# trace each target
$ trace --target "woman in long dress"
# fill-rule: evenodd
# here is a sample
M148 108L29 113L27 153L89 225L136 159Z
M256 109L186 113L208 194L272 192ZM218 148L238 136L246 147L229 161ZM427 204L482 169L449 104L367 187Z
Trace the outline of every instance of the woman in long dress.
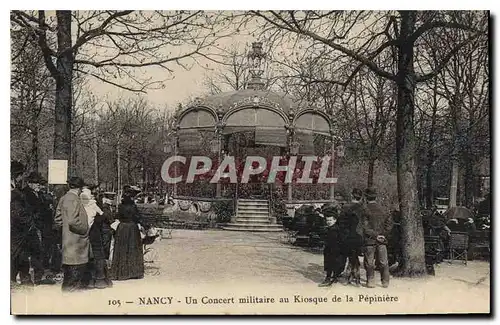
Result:
M116 230L114 237L114 245L111 269L110 274L111 279L116 280L139 279L144 277L144 261L142 241L138 226L140 223L140 217L136 206L133 200L134 193L128 189L124 194L121 204L118 209L117 218L120 222Z

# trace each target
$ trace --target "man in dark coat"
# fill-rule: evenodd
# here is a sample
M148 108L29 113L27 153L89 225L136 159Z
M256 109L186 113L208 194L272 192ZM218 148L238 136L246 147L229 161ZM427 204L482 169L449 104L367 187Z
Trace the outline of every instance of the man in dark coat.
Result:
M31 277L29 273L29 253L27 249L28 237L34 227L31 217L27 211L23 193L19 189L19 183L22 177L24 171L24 167L19 161L11 161L11 199L10 204L11 226L11 282L16 283L16 279L19 274L22 285L33 285Z
M375 288L374 280L375 258L377 256L377 263L380 269L382 285L384 287L389 287L389 270L387 248L388 240L392 227L392 218L390 214L384 211L380 205L376 201L376 193L374 189L370 188L365 191L365 197L367 202L362 215L362 225L364 240L364 264L367 276L367 288Z
M44 252L42 242L42 231L44 228L44 217L45 212L40 193L41 183L43 183L43 179L38 172L31 172L27 179L28 186L23 189L23 193L27 211L32 220L32 227L28 235L27 246L25 246L29 253L32 267L34 271L34 284L55 284L55 281L48 279L43 279L44 271L43 258L44 260Z
M341 253L347 257L349 264L348 270L350 270L348 280L349 284L353 283L358 287L360 284L360 266L359 257L361 254L362 245L363 241L361 225L360 221L363 208L361 201L363 194L361 190L355 187L352 192L352 200L350 204L344 205L338 221L342 236L340 247L341 249Z
M324 260L324 270L326 274L325 280L318 286L323 287L330 286L334 283L338 282L338 278L344 270L346 262L346 256L342 254L339 246L340 238L339 226L336 222L338 217L337 207L332 204L326 204L322 209L322 214L324 215L326 223L326 227L324 235L324 243L325 243L323 252Z
M48 192L46 187L42 183L42 187L39 192L39 197L41 201L40 210L42 229L41 230L41 234L43 253L43 265L45 269L54 269L53 265L54 259L54 247L56 244L55 239L55 235L53 230L54 212L55 214L54 203L54 199L52 195Z

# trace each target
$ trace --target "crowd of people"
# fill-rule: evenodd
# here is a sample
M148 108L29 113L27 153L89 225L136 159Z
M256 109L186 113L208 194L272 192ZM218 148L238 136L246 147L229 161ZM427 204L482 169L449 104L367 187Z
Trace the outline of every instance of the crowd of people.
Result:
M360 277L360 267L359 256L363 254L364 267L366 271L367 281L367 288L375 288L375 269L377 265L381 275L382 287L388 287L390 277L387 245L393 226L393 219L391 215L386 213L376 200L376 192L373 188L367 189L364 193L359 189L355 188L352 192L352 201L348 204L344 205L340 211L332 204L328 204L322 207L320 211L326 223L326 227L324 231L324 269L326 276L324 280L319 286L330 286L335 283L343 272L348 261L348 282L359 286L361 282ZM362 202L363 195L366 202Z
M25 167L19 162L12 161L11 169L11 283L24 286L58 284L55 280L62 273L62 291L73 291L97 288L102 289L111 287L114 280L141 279L144 275L144 262L141 230L146 232L149 227L142 222L134 201L135 191L128 186L124 188L121 204L115 210L111 200L107 198L94 186L87 186L80 177L70 177L64 195L57 200L47 189L46 182L39 173L33 172L24 180ZM23 182L28 185L22 187Z
M58 199L47 189L47 183L39 173L33 172L24 179L25 169L21 163L14 161L11 166L11 282L22 285L54 285L58 275L62 274L62 290L67 291L111 287L114 280L141 279L144 275L143 236L150 228L141 218L137 208L137 188L124 186L121 203L115 210L115 202L110 199L95 186L87 186L80 177L70 177L65 194ZM307 215L319 215L322 225L324 265L326 276L320 286L330 286L337 281L347 266L348 282L360 286L360 256L364 256L363 262L367 278L367 287L375 288L375 269L379 270L383 287L389 287L389 266L398 262L401 255L401 237L399 213L388 213L377 201L376 191L372 188L362 191L356 188L352 191L352 201L339 208L335 203L329 203ZM476 230L473 218L448 218L435 208L423 217L424 235L441 237L441 251L446 251L446 243L452 231L472 232ZM301 218L294 217L294 222Z
M401 228L400 212L396 211L389 213L377 202L377 195L373 188L362 191L356 188L352 192L352 201L340 207L334 204L326 204L321 208L315 210L317 217L313 217L305 231L309 233L313 227L322 234L324 246L324 269L326 273L326 278L319 286L329 286L336 282L347 267L348 282L360 286L360 266L359 257L363 256L364 266L367 277L367 287L372 289L375 285L374 274L375 269L380 270L382 286L389 287L390 266L398 266L401 262L402 233ZM425 212L422 216L424 236L439 237L437 250L441 252L437 257L426 253L426 266L428 274L434 274L434 265L442 262L448 251L451 232L467 233L471 238L476 231L476 225L473 217L474 213L463 207L451 208L444 213L440 212L435 205L430 211ZM314 219L319 220L319 227L314 225ZM459 209L461 214L453 215ZM469 239L469 251L472 244Z

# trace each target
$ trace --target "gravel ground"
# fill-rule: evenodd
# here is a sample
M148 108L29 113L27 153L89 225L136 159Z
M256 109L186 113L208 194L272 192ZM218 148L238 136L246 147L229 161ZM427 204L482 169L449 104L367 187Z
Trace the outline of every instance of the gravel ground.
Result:
M113 288L68 294L61 293L59 285L12 290L12 313L17 314L44 314L48 313L69 314L228 314L355 314L416 313L484 313L490 311L490 263L480 261L470 261L467 266L455 261L452 265L446 262L436 267L436 276L415 279L401 278L391 278L391 286L385 290L380 284L374 289L346 285L344 280L328 288L320 288L316 285L324 279L322 256L320 251L315 252L286 244L281 233L255 233L214 230L174 230L170 239L156 240L147 256L146 273L144 280L115 281ZM248 303L238 298L247 298L255 303ZM366 276L362 269L362 280Z

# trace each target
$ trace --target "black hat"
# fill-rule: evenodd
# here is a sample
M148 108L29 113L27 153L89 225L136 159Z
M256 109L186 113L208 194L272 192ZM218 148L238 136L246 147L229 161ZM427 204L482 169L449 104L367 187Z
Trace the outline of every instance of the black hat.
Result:
M365 195L368 200L373 199L375 199L377 194L376 193L375 189L373 188L367 188L365 191Z
M322 206L321 210L325 217L332 217L337 218L338 216L338 210L336 205L332 203L327 203Z
M23 174L24 172L25 167L24 166L21 162L13 160L12 162L11 160L11 176L14 178L18 177L18 176Z
M44 181L42 176L37 172L31 172L28 177L27 180L28 183L36 183L40 184Z
M82 178L78 177L71 177L68 183L69 187L72 188L80 188L84 187L85 184Z
M135 191L129 186L125 186L123 191L123 195L131 198L135 197L137 195L136 191Z
M361 199L363 195L362 190L358 188L353 188L352 192L352 196L357 199Z

